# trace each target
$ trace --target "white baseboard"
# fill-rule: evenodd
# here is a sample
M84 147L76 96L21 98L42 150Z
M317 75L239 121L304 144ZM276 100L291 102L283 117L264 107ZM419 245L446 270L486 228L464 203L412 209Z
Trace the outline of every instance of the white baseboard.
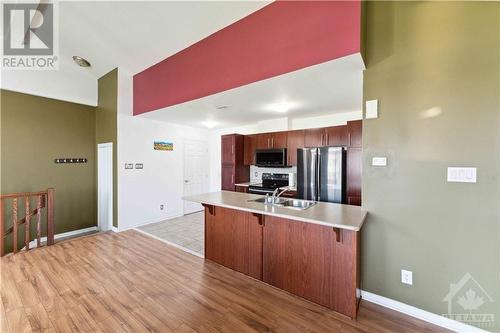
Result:
M488 331L472 326L426 311L401 302L381 296L365 291L361 290L361 298L366 301L394 310L441 327L457 332L466 333L489 333Z
M117 227L111 226L110 230L114 232L119 232Z
M204 258L204 256L196 252L186 248L174 243L168 241L158 237L139 229L135 228L134 229L134 230L150 237L160 241L174 247L189 253L195 256L202 258Z
M92 226L94 227L83 228L85 229L80 229L63 233L53 235L55 240L68 237L75 236L82 234L91 232L96 231L98 230L97 226ZM30 242L30 248L32 248L36 247L37 241L36 243L36 239ZM41 237L41 242L45 242L47 241L47 237Z
M182 213L163 217L159 219L141 222L135 223L131 225L124 227L120 227L120 223L118 221L118 226L117 231L120 232L127 230L134 229L145 225L152 224L165 221L183 216L185 216Z

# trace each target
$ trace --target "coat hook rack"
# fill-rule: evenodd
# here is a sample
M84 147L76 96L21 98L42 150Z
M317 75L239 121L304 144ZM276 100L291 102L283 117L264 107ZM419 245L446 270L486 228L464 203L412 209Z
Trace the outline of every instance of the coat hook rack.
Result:
M79 163L87 163L87 158L58 158L54 160L54 163L59 164Z

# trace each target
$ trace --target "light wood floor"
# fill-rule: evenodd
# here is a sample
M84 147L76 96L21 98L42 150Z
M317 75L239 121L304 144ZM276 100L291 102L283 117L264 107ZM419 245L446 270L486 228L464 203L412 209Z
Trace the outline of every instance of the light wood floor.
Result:
M358 320L352 321L323 308L218 265L186 253L134 231L119 233L103 233L62 242L52 246L1 258L1 273L0 332L146 332L260 332L340 332L344 333L363 332L446 332L433 326L420 321L366 302L362 302Z

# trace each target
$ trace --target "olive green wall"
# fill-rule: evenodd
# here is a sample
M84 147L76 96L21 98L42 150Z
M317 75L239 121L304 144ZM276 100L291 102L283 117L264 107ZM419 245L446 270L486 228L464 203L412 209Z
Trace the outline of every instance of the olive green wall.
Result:
M38 191L51 187L55 188L55 232L59 233L96 226L95 139L95 108L88 106L25 94L5 90L1 90L1 194L29 191ZM55 164L54 159L64 157L80 157L89 159L87 164Z
M98 79L98 105L96 109L96 143L104 143L113 142L113 163L114 167L113 174L113 226L117 227L118 216L117 205L117 176L118 172L117 167L117 99L117 91L118 69L115 69Z
M468 271L496 301L490 304L486 299L479 312L496 314L496 327L487 330L498 331L500 294L499 288L500 238L499 222L500 121L500 3L444 2L368 2L367 7L367 21L366 70L364 76L364 100L379 99L379 118L363 121L363 206L370 213L363 230L362 289L439 314L447 313L447 303L443 302L451 283L457 283ZM478 178L477 184L447 183L446 176L448 166L477 166ZM402 285L400 269L413 270L413 286ZM388 156L388 167L371 167L370 162L373 156Z

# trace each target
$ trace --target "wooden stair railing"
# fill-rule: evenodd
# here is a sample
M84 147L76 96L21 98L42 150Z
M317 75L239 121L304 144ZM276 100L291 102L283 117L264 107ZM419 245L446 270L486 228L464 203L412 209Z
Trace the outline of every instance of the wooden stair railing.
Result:
M8 235L12 234L12 249L13 253L18 253L18 228L24 224L25 232L25 238L24 240L26 252L30 249L31 223L32 218L36 218L36 233L37 247L41 247L41 241L42 227L41 223L42 219L42 209L46 207L47 225L47 245L54 245L54 189L50 188L46 190L38 192L29 192L0 195L0 256L6 255L5 244L5 240ZM5 216L5 199L12 199L12 226L6 229ZM24 199L25 213L23 218L18 219L18 203ZM30 203L32 197L36 197L36 209L30 210Z

